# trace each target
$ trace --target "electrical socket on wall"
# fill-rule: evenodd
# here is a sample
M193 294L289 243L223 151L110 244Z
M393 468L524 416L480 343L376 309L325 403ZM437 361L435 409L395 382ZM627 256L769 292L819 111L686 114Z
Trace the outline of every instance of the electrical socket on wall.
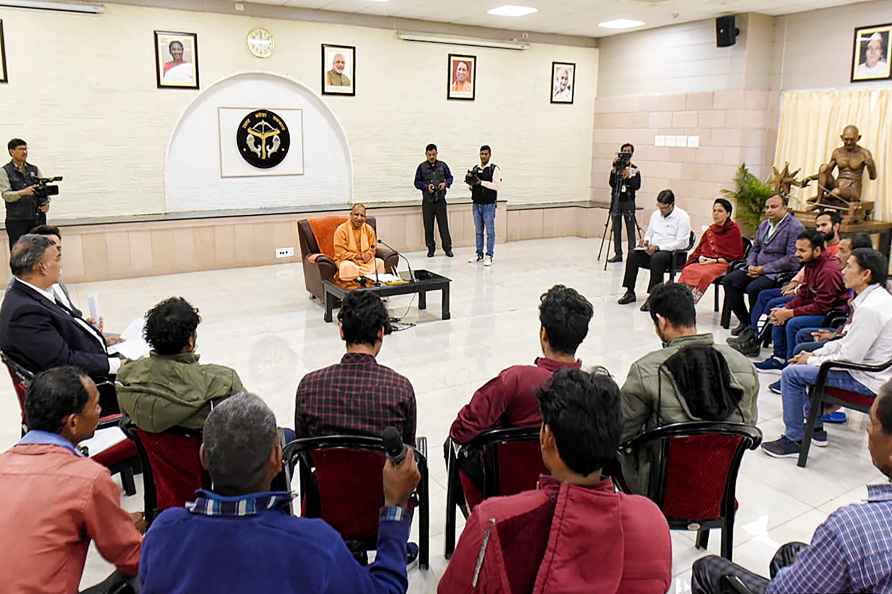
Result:
M294 247L287 247L283 248L276 248L276 258L286 258L294 256Z

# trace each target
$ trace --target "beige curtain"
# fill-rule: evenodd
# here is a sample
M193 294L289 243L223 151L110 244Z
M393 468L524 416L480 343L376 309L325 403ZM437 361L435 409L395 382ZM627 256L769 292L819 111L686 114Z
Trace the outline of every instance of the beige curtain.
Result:
M862 200L875 202L874 219L887 221L892 220L892 90L864 90L789 91L782 94L781 116L774 165L779 170L789 161L792 172L801 167L800 178L817 173L820 165L828 161L834 148L842 145L839 138L845 125L853 124L858 127L862 136L860 145L871 152L877 165L878 180L870 181L865 169ZM795 208L801 208L806 198L814 196L816 185L814 181L807 189L793 188L791 204Z

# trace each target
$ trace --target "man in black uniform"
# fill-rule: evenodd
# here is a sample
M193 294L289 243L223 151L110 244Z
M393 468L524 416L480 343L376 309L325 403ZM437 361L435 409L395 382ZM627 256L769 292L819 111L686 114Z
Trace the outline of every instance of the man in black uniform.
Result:
M425 234L425 241L428 249L427 256L433 258L436 247L434 236L434 221L436 220L445 254L449 257L453 257L452 242L448 226L446 194L453 182L453 177L449 168L444 162L437 160L438 153L436 145L428 144L425 150L426 160L417 166L415 177L414 186L422 192L422 211Z
M626 156L624 165L620 157L615 160L610 175L611 199L610 214L612 222L615 255L606 261L610 263L623 262L622 235L622 222L625 221L628 243L628 252L631 254L636 244L635 237L637 223L635 217L635 201L636 191L641 187L641 176L637 168L630 160L634 150L634 145L627 143L621 146L619 153Z
M38 196L35 188L41 175L37 166L27 163L28 149L27 144L23 139L13 138L7 145L12 160L0 169L0 191L6 207L5 226L11 249L19 237L27 233L33 227L46 224L46 213L49 209L49 200Z

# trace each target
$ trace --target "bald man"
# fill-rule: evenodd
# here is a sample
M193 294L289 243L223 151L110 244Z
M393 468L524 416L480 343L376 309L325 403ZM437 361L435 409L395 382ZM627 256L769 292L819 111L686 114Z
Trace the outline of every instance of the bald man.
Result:
M326 83L330 86L350 86L351 82L349 77L344 72L346 65L344 54L339 53L334 56L332 67L333 68L326 73Z
M818 195L823 195L822 187L830 192L828 197L831 202L843 202L847 204L861 201L863 172L866 168L871 180L877 180L877 170L871 152L857 143L862 139L857 126L849 125L844 130L840 137L844 146L834 149L829 163L822 165L818 174L806 178L801 182L804 188L811 181L817 180L819 184ZM837 167L839 171L837 178L833 178L833 172Z

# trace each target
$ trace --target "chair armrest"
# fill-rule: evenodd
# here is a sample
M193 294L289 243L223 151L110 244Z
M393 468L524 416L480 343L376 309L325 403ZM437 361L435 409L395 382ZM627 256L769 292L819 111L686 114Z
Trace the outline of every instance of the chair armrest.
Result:
M747 259L743 258L729 262L728 268L728 272L737 271L735 270L740 270L746 267L747 263Z
M317 266L320 272L320 275L323 280L332 280L335 276L338 270L337 265L333 260L324 254L320 253L309 254L305 259L307 263Z
M396 251L387 246L381 244L377 244L376 249L376 257L386 261L387 259L398 255Z
M126 419L124 415L120 413L109 415L101 417L97 426L97 430L120 426L122 419Z
M815 389L823 390L829 373L832 369L865 371L874 372L884 371L892 365L892 360L883 363L871 365L844 361L838 361L830 360L822 363L815 383Z

